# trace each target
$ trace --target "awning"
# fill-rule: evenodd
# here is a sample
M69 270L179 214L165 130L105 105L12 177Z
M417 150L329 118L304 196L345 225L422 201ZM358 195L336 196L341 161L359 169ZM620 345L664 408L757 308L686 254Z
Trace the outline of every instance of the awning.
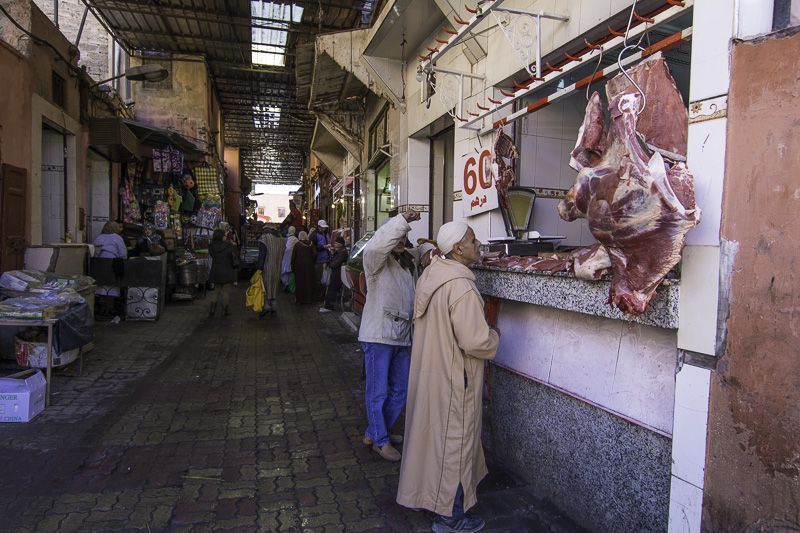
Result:
M352 176L348 176L343 179L338 180L336 184L334 185L333 190L334 195L338 194L340 191L345 190L346 192L346 188L352 185L354 180Z
M320 120L317 120L312 139L311 147L312 151L332 174L338 177L343 174L344 160L348 152L339 140L324 126Z
M193 143L178 133L146 124L130 120L124 120L125 125L134 133L139 140L140 145L139 150L139 154L147 157L151 156L153 147L170 146L176 147L182 151L186 160L193 161L199 161L204 159L205 152L199 148Z
M136 136L120 117L110 117L108 118L95 118L91 120L89 131L89 143L92 148L110 160L123 163L139 156L139 142Z

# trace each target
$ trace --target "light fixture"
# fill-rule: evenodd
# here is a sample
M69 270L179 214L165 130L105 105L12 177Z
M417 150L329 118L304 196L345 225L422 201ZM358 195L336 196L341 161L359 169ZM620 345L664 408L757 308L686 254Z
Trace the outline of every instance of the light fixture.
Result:
M96 83L89 87L95 87L123 77L130 81L143 81L156 82L165 80L169 75L169 71L161 65L155 64L140 65L142 66L131 67L124 73Z

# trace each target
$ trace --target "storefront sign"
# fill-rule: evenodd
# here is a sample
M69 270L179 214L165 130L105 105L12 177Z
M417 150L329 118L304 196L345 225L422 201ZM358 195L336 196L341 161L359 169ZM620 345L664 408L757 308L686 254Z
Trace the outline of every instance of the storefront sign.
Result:
M479 153L472 152L462 157L458 170L462 177L462 189L463 215L467 217L495 209L499 206L496 187L493 178L494 172L492 171L493 159L490 148L485 148Z

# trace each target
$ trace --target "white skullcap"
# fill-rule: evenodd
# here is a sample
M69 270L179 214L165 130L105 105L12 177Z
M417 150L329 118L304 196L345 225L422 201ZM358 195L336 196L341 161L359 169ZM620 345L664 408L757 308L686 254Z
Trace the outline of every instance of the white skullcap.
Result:
M468 225L459 221L452 221L441 226L438 231L436 241L438 247L445 256L450 253L455 245L463 239L469 229Z
M304 231L300 231L298 238L300 240L307 240L308 238L308 233Z
M430 251L434 250L435 246L429 242L424 242L418 246L419 254L421 256Z
M289 226L287 234L290 236L294 236L296 233L296 228L293 226Z

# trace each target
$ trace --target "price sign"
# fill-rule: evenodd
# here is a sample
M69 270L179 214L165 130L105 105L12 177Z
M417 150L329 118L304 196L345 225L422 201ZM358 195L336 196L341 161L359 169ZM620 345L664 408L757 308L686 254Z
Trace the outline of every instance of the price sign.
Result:
M494 164L491 151L487 148L478 153L472 152L462 157L460 164L458 168L462 175L462 187L463 215L467 217L495 209L499 206L496 187L493 177L496 173L493 168Z

